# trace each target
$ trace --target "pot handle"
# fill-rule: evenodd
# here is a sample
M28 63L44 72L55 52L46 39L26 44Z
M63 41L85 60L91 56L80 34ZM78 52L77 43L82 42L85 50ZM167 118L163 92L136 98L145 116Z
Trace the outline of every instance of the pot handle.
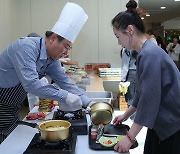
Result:
M89 114L91 110L91 107L89 105L86 109L86 110Z
M36 128L38 125L35 123L31 123L23 121L18 121L17 124L31 126L29 127Z

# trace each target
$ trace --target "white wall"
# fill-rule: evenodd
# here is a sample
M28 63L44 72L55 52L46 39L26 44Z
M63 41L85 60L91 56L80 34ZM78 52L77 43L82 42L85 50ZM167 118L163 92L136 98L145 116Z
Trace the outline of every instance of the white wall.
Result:
M106 62L111 63L112 67L121 67L121 63L120 54L121 46L118 45L118 43L117 39L114 35L113 30L111 25L111 21L113 17L121 11L124 10L126 10L126 7L125 7L128 0L118 0L114 1L102 0L97 1L99 2L99 18L98 22L99 26L99 62Z
M125 6L128 0L69 0L70 1L78 4L83 7L89 18L88 19L74 43L73 48L70 54L71 59L79 62L80 66L84 66L85 63L92 62L107 62L111 63L112 67L120 67L121 65L120 55L119 53L122 47L118 46L117 40L113 34L111 23L112 18L120 11L125 10ZM10 43L17 38L21 36L27 36L30 32L35 32L43 36L46 30L51 30L51 29L57 20L62 9L65 4L68 0L0 0L0 52Z
M17 31L18 23L18 10L17 1L19 0L0 0L0 49L1 53L3 48L4 49L8 44L12 42L17 38L18 34L18 29Z
M174 18L176 19L169 20L163 23L164 27L164 29L180 29L180 18Z
M5 44L5 37L4 39L5 35L5 30L4 32L5 28L5 14L4 9L5 11L4 4L4 0L0 0L0 37L1 35L0 40L0 51L4 48Z

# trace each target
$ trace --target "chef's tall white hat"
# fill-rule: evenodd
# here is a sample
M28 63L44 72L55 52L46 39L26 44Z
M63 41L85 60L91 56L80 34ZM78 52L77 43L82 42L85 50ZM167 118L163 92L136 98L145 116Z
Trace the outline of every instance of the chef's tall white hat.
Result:
M51 31L63 37L73 43L76 38L82 27L86 21L88 17L87 15L82 8L78 5L77 4L68 2L64 7L62 11L58 20L54 26Z

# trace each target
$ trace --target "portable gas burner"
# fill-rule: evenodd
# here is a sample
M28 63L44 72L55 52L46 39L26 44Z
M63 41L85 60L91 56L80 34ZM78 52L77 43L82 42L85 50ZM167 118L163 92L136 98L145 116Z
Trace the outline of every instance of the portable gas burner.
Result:
M73 154L75 153L75 149L77 136L76 134L69 134L69 137L65 140L57 142L48 142L42 139L40 135L40 133L36 133L25 152L22 154Z
M75 133L79 135L86 135L88 134L87 127L87 120L85 111L82 111L82 109L74 111L63 111L59 110L55 111L53 116L53 120L66 120L70 122L71 124L71 128L73 133Z

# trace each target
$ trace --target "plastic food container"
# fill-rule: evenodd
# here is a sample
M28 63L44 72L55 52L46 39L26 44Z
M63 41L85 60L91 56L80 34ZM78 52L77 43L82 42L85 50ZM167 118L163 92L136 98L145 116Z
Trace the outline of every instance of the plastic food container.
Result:
M113 100L113 96L112 92L108 91L99 92L95 91L88 91L90 92L86 92L86 94L92 101L97 102L106 102L111 104L112 98Z

